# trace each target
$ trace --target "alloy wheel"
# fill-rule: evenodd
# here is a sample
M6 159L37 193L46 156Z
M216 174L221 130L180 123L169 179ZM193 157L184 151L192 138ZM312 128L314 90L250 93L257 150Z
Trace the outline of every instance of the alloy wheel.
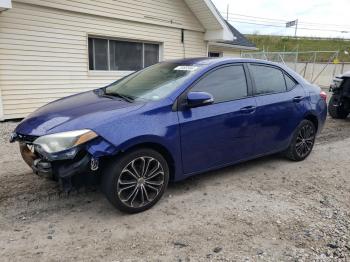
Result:
M164 175L164 170L160 162L156 158L144 156L136 158L127 164L123 169L121 173L117 182L117 193L120 200L127 206L133 208L137 208L142 207L155 200L161 191L164 185L165 176Z
M297 136L296 143L295 145L298 156L302 158L308 155L311 151L313 147L315 139L315 131L314 127L310 124L306 124L300 128L299 132Z

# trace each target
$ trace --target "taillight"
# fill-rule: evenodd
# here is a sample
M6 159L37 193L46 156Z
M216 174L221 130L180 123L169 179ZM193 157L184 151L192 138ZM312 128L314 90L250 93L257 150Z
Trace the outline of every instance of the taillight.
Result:
M320 92L320 96L325 102L327 99L327 93L323 91Z

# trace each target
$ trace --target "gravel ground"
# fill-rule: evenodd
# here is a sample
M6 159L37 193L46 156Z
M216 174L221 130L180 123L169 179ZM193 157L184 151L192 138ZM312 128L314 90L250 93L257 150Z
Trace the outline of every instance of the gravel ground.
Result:
M98 190L88 189L68 195L61 194L56 183L34 176L21 159L16 144L7 143L9 134L17 124L12 122L0 123L0 143L1 147L0 168L0 261L69 261L73 260L94 261L98 260L109 261L300 261L350 261L350 120L333 120L329 118L323 132L318 139L314 151L306 161L294 163L277 156L267 157L201 175L170 185L162 200L153 208L146 212L134 215L126 215L115 210Z

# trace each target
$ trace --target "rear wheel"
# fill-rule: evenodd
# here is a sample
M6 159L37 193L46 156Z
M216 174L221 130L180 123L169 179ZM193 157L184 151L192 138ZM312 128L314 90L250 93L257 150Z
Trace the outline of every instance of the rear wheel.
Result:
M167 163L161 154L151 149L137 149L123 156L114 163L110 163L105 172L102 183L102 189L110 202L119 210L129 213L134 213L141 212L150 208L157 203L164 193L169 181L169 171Z
M311 152L313 148L316 136L316 130L315 126L311 121L307 120L303 120L298 126L294 133L291 143L289 147L285 153L286 157L294 161L301 161L305 159Z
M339 119L345 119L349 115L349 111L346 110L343 106L339 106L339 97L335 95L332 95L329 102L328 109L329 113L332 118Z

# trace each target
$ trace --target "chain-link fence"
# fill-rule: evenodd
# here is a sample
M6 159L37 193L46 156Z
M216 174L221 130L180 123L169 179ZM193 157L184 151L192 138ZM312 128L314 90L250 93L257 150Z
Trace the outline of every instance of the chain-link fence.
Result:
M339 51L318 51L296 52L246 52L241 54L242 57L259 59L271 61L284 64L285 65L297 72L310 82L317 84L323 87L328 87L331 81L334 76L345 72L350 70L350 63L340 63L338 60Z

